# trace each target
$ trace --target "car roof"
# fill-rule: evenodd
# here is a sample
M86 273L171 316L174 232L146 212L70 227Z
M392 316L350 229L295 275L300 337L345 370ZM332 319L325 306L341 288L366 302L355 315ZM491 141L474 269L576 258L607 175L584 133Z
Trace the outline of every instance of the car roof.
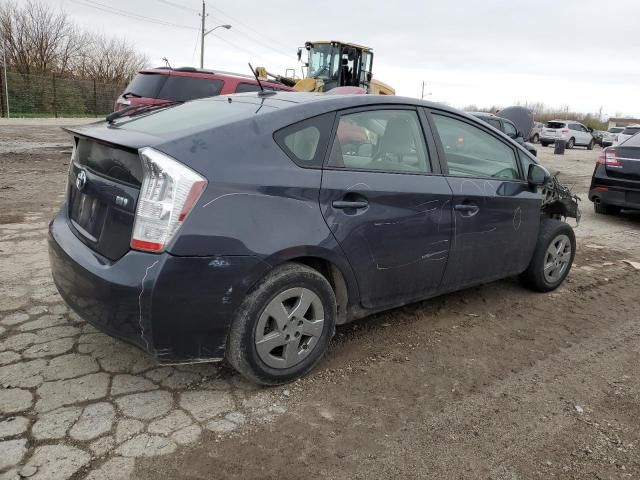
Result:
M163 67L158 67L154 68L149 68L141 70L137 73L147 74L174 75L181 76L202 78L204 76L210 76L214 78L232 79L239 81L246 81L257 84L256 78L252 75L223 71L204 69L200 69L192 67L181 67L177 68ZM260 80L267 85L280 85L284 86L284 84L270 80Z

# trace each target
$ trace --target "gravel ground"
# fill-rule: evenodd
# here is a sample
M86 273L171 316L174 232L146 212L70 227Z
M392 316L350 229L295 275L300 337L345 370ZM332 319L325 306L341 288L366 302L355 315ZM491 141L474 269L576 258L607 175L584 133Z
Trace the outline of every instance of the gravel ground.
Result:
M267 478L292 479L312 474L325 478L635 478L640 477L640 398L638 297L640 273L624 260L640 261L640 215L628 213L617 217L595 216L585 194L597 151L573 150L554 158L551 148L538 147L543 162L583 194L584 219L578 230L577 263L565 285L551 294L533 294L513 280L497 282L371 317L339 329L328 356L310 376L284 388L257 389L222 365L157 367L148 356L93 329L64 306L51 281L46 250L46 225L60 203L69 156L69 141L54 121L6 122L0 123L0 373L0 480L27 477L37 479Z

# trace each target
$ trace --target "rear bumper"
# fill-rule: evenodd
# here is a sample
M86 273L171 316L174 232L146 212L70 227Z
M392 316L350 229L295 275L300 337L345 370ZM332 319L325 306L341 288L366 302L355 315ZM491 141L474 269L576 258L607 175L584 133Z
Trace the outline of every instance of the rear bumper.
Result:
M268 269L259 258L247 256L177 257L167 253L157 254L130 251L114 263L94 252L76 237L69 226L65 206L49 225L49 253L52 273L56 285L65 302L80 316L101 331L130 343L155 356L160 363L174 363L218 360L224 357L226 340L233 313L254 281Z
M598 201L605 204L632 209L640 209L640 181L618 179L607 175L606 168L601 165L597 165L593 175L589 195L591 201Z

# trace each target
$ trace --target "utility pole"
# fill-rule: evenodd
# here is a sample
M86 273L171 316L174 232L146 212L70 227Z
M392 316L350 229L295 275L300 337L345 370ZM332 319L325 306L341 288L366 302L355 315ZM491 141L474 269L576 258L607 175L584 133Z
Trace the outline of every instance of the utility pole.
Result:
M205 1L203 0L202 4L201 23L201 49L200 62L200 66L201 70L203 68L204 56L204 48L205 30L205 26L206 8Z
M424 91L425 83L423 79L422 84L422 88L421 99L424 99Z
M10 111L8 91L8 80L7 73L6 50L6 39L4 39L3 44L3 54L4 76L4 81L6 101L7 117L8 118L10 118Z

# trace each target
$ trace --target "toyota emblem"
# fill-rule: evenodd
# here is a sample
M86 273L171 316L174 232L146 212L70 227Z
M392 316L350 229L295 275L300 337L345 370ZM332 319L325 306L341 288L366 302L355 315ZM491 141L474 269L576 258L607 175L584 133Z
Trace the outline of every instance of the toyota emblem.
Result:
M77 174L75 183L78 190L82 190L85 186L87 182L87 178L86 173L84 170L82 170Z

